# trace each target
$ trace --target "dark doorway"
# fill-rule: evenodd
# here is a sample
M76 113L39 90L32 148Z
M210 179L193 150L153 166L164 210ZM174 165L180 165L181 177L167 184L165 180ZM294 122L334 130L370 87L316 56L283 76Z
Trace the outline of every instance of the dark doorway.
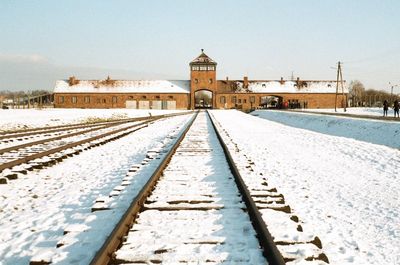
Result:
M209 109L213 108L213 94L211 91L207 90L199 90L195 92L195 105L194 103L195 109Z
M282 108L282 97L276 96L262 96L260 102L260 107L263 108Z

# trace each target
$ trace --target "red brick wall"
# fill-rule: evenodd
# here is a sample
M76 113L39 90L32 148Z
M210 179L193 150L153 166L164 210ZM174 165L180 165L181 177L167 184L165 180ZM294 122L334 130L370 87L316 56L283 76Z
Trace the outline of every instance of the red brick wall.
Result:
M194 110L195 96L195 92L199 90L206 89L212 92L213 94L213 106L215 109L215 94L217 90L217 88L216 71L191 71L191 95L190 108Z
M125 108L125 102L128 100L133 100L140 101L138 100L159 101L159 100L163 101L176 100L176 109L188 109L190 96L189 94L158 94L142 93L138 94L134 93L115 94L107 93L54 93L54 103L56 108ZM84 100L87 95L90 99L90 102L86 104ZM73 97L76 97L76 103L73 103ZM64 103L61 102L61 97L64 97ZM116 97L116 102L113 102L113 97Z
M304 94L284 93L271 94L263 93L220 93L216 95L216 107L214 108L221 109L225 108L228 109L235 108L235 104L232 99L232 98L236 96L236 105L245 110L248 110L252 108L256 108L260 105L261 97L266 96L275 96L282 97L283 102L291 100L298 100L300 103L307 102L307 108L335 108L335 94L329 93L302 93ZM338 95L337 103L337 107L342 107L342 95ZM222 103L221 97L225 97L226 104ZM254 103L251 102L251 97L254 97Z

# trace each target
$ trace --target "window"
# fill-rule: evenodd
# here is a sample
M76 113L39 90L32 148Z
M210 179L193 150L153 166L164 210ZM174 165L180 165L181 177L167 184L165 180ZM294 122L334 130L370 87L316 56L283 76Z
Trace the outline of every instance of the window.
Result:
M208 70L210 71L214 71L215 69L215 67L213 66L208 66Z
M102 99L102 103L106 103L106 99Z
M197 84L198 83L198 79L196 79L193 81Z
M155 96L156 99L160 99L160 96Z
M200 66L199 69L200 67L200 71L207 71L207 66Z
M192 71L198 71L199 69L199 67L197 66L192 66Z
M213 83L213 79L211 77L209 80L210 85L211 84Z
M129 96L128 99L129 100L133 100L133 96Z
M243 99L243 103L246 103L246 99Z
M114 96L112 98L112 103L117 103L117 98L118 97Z
M168 96L169 99L173 99L173 96Z
M242 103L240 98L239 100L238 98L238 103L241 104Z
M221 104L225 104L226 103L226 99L225 96L221 96L220 98L220 102Z
M59 102L60 104L64 103L64 96L60 96L59 98Z
M142 99L146 99L147 97L146 96L142 96Z
M237 97L236 96L232 96L232 103L235 104L236 104L237 100Z
M77 97L76 96L72 96L72 99L71 100L73 104L76 104L77 102Z
M250 96L250 103L255 103L255 96Z
M84 103L90 103L90 97L89 96L85 96L84 99Z

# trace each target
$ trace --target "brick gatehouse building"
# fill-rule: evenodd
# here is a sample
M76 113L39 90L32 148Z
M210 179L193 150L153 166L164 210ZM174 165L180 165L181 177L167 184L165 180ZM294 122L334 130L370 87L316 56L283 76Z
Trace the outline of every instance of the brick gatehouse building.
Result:
M202 49L201 54L190 63L190 80L113 80L109 78L102 80L79 80L74 77L64 80L57 81L54 91L54 103L56 108L126 108L149 109L189 109L202 108L229 109L233 108L247 110L258 108L335 108L335 100L338 107L342 107L347 100L348 93L347 89L336 94L336 81L330 80L302 80L298 78L294 80L250 80L246 77L241 80L216 80L217 63L205 54Z

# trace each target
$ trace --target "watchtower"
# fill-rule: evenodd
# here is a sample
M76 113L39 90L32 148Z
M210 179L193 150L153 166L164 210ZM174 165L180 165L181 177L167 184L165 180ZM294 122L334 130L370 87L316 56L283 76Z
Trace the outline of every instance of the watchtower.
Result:
M217 63L205 54L203 49L201 49L201 54L196 58L190 62L191 78L191 95L190 108L192 109L204 107L207 108L214 108L216 104L215 103L215 95L217 87L216 73L216 69ZM211 99L209 98L211 94Z

